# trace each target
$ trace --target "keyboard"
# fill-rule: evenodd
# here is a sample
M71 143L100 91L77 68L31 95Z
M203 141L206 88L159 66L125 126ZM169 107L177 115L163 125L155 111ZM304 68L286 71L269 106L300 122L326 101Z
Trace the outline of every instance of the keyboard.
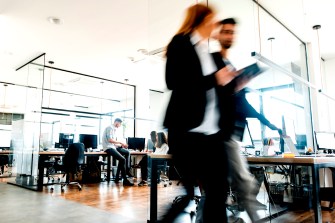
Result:
M309 155L301 155L295 157L335 157L335 154L313 154Z

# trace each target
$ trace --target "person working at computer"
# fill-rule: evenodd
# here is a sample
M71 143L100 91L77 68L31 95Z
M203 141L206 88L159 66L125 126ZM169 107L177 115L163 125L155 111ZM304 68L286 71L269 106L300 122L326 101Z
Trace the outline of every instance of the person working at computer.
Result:
M116 131L121 125L122 121L120 118L116 118L113 124L105 128L105 129L102 135L102 143L104 151L109 155L118 160L118 168L117 174L115 178L115 183L119 183L119 170L121 173L121 175L123 179L123 185L126 186L133 186L134 184L127 179L127 172L131 177L130 170L130 153L128 149L127 150L128 146L127 144L117 140L116 137Z
M155 131L151 131L150 136L150 137L147 141L147 147L145 151L146 152L154 152L155 150L155 145L157 141L157 132Z
M169 148L166 135L164 132L161 132L157 133L157 141L155 145L156 150L152 153L157 154L167 154L169 150ZM141 170L141 181L138 185L138 186L142 186L147 185L148 171L148 159L147 155L145 155L138 164L140 166Z

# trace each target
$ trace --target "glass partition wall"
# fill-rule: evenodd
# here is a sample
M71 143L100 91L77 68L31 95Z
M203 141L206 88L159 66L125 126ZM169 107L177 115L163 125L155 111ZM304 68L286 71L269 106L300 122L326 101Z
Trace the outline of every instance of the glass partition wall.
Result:
M29 188L36 183L36 177L38 162L39 141L41 128L41 109L43 94L43 86L44 64L45 56L43 53L42 55L29 62L25 65L17 69L17 78L12 82L8 82L9 91L6 96L8 101L14 103L11 109L13 113L20 114L19 118L12 119L11 128L11 139L10 148L13 152L14 169L13 174L16 175L15 183Z
M266 71L251 81L247 87L251 90L247 95L248 102L252 104L255 109L266 117L271 123L284 130L296 145L304 152L306 147L314 147L312 122L310 102L310 87L304 83L309 83L309 75L307 65L307 54L306 43L301 40L278 20L265 9L255 1L249 0L240 0L228 1L210 0L209 3L214 5L219 9L220 18L234 17L238 21L237 28L236 40L229 52L229 57L232 63L239 69L254 62L258 62L260 66L264 67ZM273 131L255 119L248 119L250 134L246 134L245 137L252 138L256 147L262 147L262 142L264 138L271 137L277 139L279 143L279 135L277 131ZM244 5L242 10L240 5Z
M46 148L55 147L64 147L64 145L59 145L61 138L60 133L73 134L73 142L79 141L80 134L94 134L98 136L98 147L102 149L100 136L106 126L110 125L116 117L123 119L122 132L122 139L134 135L134 98L135 88L134 86L99 78L53 68L51 67L46 67L45 74L44 94L42 108L42 115L41 144L46 146Z
M97 139L97 144L91 149L102 149L101 140L101 135L105 127L112 124L116 116L124 120L118 139L126 141L126 137L133 137L135 132L135 86L60 69L44 65L44 54L31 61L17 70L17 77L3 84L2 88L6 91L6 100L10 106L10 100L17 98L13 114L6 113L6 117L10 115L9 144L8 148L14 152L15 169L13 173L16 178L11 183L31 189L37 190L38 152L45 150L62 150L67 149L70 143L82 141L83 135L94 135Z
M306 43L302 41L266 10L256 3L259 1L247 0L209 0L201 2L207 3L215 7L218 12L218 19L233 17L238 21L234 44L229 51L228 57L235 67L239 69L256 62L268 71L258 76L247 85L250 91L247 95L247 99L251 105L268 119L271 123L284 130L286 134L290 137L301 153L308 147L315 148L313 137L313 120L310 101L312 90L305 82L309 82L309 71L307 65L308 60L307 55ZM243 141L244 145L251 145L257 149L262 148L263 139L270 137L275 139L276 146L281 150L279 143L279 135L277 131L273 131L255 119L248 119L248 123L249 129L246 129ZM172 10L162 10L154 13L160 13L160 17L168 19L170 25L165 27L166 36L172 37L180 25L177 21L181 22L185 11L178 9ZM280 67L280 70L261 60L256 55L260 55ZM158 208L161 204L160 199L167 195L158 193ZM183 9L195 3L200 1L189 1ZM169 39L168 37L165 42L160 44L164 46L168 43ZM248 152L254 153L255 149L248 149ZM287 72L294 75L294 76L287 75Z

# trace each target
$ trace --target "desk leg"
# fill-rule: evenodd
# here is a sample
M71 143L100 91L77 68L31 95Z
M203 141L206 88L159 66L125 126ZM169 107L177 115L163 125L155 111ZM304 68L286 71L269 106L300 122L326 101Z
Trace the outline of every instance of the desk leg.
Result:
M334 202L335 190L335 168L331 167L332 168L328 168L331 170L332 174L332 196L329 206L329 210L333 211L334 210L333 207Z
M319 168L314 165L312 167L313 189L313 207L315 218L315 222L317 223L321 223L322 221L322 216L320 199L319 194L320 189L319 174Z
M38 167L38 172L37 189L38 191L42 191L43 190L43 186L44 172L44 163L46 159L46 157L44 156L39 156Z
M153 223L157 222L157 182L158 178L157 173L157 161L148 157L148 167L151 168L150 174L150 180L151 178L150 187L150 202L149 206L150 218L147 222Z
M111 177L110 176L110 171L112 171L111 168L111 157L109 154L107 157L107 182L109 182Z

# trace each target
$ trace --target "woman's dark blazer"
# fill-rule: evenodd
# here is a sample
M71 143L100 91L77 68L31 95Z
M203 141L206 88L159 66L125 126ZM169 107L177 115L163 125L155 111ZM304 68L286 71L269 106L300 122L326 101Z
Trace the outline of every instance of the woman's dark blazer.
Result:
M202 123L204 116L207 102L206 95L206 91L216 86L216 81L214 73L204 76L202 72L201 64L194 47L191 42L189 35L176 35L168 45L166 54L167 58L165 74L166 82L168 89L172 90L171 97L166 112L165 118L163 124L167 129L177 129L180 131L187 131L198 126ZM213 55L216 59L216 61L222 61L217 70L225 66L219 53Z

